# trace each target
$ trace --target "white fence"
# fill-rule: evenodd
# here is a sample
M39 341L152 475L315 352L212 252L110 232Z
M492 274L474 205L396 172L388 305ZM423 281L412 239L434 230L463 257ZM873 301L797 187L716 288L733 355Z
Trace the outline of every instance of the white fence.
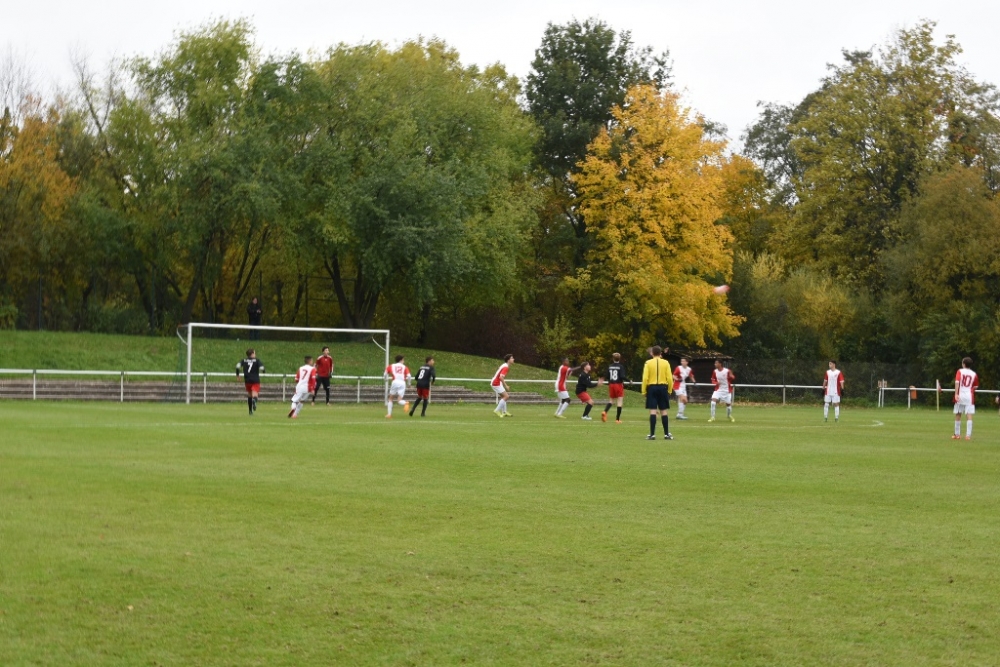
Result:
M35 369L0 369L0 376L30 376L32 380L32 400L38 400L38 380L45 376L68 377L116 378L119 382L119 401L124 403L126 382L131 378L164 378L180 381L186 380L187 373L183 371L123 371ZM908 410L914 405L919 394L937 394L935 402L939 410L942 403L949 407L954 388L946 388L894 387L880 386L878 390L878 407L886 407L886 397L899 392L905 393ZM818 392L817 399L821 399L822 385L764 384L742 384L736 383L733 397L738 399L743 390L772 390L776 398L777 391L781 390L781 405L788 404L788 390ZM350 383L356 385L356 403L362 403L362 386L368 383L384 383L383 376L367 376L333 375L332 379L343 384ZM202 403L208 403L208 384L210 378L234 379L234 372L194 372L191 378L201 378ZM294 385L294 374L267 374L261 378L267 382L281 383L283 401L289 397L290 384ZM510 379L506 381L510 385L526 385L530 388L549 389L554 388L554 379ZM483 385L490 383L492 378L438 377L438 382L464 384L472 383ZM990 395L1000 395L1000 390L977 390L977 394ZM708 383L689 383L690 387L713 387ZM624 383L634 389L640 386L640 382L631 381Z

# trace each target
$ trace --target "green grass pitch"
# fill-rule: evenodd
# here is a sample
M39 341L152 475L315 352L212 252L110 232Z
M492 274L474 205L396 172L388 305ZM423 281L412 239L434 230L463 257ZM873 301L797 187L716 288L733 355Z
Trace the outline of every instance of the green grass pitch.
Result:
M996 413L980 414L975 441L952 442L950 414L927 411L846 410L840 424L822 424L820 408L736 408L737 423L706 423L706 407L691 408L692 421L672 424L675 442L645 442L646 417L629 407L623 425L581 422L575 404L567 421L552 420L550 407L516 408L512 420L495 419L487 406L431 406L428 418L384 420L381 406L307 407L297 422L286 420L286 405L269 404L250 420L241 405L200 406L0 402L0 665L995 665L1000 663L1000 510L1000 451Z

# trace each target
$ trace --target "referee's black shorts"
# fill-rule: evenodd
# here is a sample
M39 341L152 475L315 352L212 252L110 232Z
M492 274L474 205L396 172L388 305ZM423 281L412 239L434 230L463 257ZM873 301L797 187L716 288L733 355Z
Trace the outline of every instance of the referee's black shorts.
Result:
M669 395L669 385L650 385L647 387L646 402L646 408L650 410L667 410L670 408Z

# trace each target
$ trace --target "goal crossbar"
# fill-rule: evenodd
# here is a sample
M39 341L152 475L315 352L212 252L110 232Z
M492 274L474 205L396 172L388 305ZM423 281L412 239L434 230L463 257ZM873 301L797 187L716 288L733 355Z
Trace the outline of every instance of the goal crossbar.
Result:
M390 330L386 329L323 328L317 327L287 327L268 325L250 325L192 322L187 324L179 325L177 329L186 328L187 332L186 338L185 403L189 405L191 401L192 365L193 333L195 329L237 330L260 331L275 331L315 333L346 334L357 335L369 335L385 335L385 342L384 353L386 367L390 362Z

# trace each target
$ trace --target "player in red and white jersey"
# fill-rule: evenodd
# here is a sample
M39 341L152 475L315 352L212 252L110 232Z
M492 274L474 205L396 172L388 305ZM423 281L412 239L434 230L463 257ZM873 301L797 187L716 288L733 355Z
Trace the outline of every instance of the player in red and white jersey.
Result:
M560 401L554 416L561 419L565 419L564 412L569 407L571 400L567 384L570 376L574 369L571 368L569 358L564 358L559 369L555 385L555 390Z
M829 408L832 402L834 406L835 422L839 422L839 416L841 399L844 383L844 374L838 369L835 361L831 360L829 363L829 369L825 374L823 381L824 397L824 422L828 421Z
M961 431L961 415L966 415L966 440L971 440L973 425L973 416L975 412L975 392L979 385L978 376L971 368L972 358L966 357L962 361L962 367L956 372L955 381L954 408L954 433L951 439L959 439Z
M504 356L504 363L499 367L491 381L491 387L499 398L496 409L493 411L500 418L513 416L507 410L507 401L509 398L509 388L506 382L506 377L509 371L510 365L514 364L514 357L511 353Z
M394 363L386 367L383 378L391 380L388 396L387 405L387 413L386 418L391 418L394 398L400 403L405 411L408 407L408 403L404 398L406 389L411 377L410 371L405 364L405 359L403 355L396 355Z
M727 416L731 423L735 421L732 412L733 393L735 388L735 377L731 370L725 368L722 361L717 359L715 362L715 368L712 373L712 382L715 389L712 395L711 402L711 416L708 422L714 422L716 414L716 406L720 401L727 406Z
M693 374L693 370L689 365L689 359L681 356L680 365L674 368L673 375L674 379L673 388L678 401L678 410L676 418L679 420L687 420L685 413L688 400L687 385L689 383L694 384L696 380Z
M304 358L304 364L297 371L295 377L296 384L295 388L295 392L292 398L290 411L288 415L289 418L296 419L301 411L303 405L310 398L310 386L315 387L315 377L316 371L313 359L310 355Z

